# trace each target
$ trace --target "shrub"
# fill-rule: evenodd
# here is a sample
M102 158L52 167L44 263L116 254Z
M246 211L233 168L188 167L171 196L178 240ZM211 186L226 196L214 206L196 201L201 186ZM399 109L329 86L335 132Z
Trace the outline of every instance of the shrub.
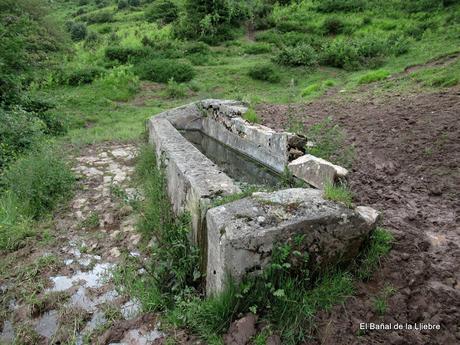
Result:
M316 9L321 12L329 13L341 11L346 12L351 12L364 10L366 6L366 2L363 0L316 0L317 4Z
M257 80L265 81L273 83L276 83L280 81L280 76L272 65L266 64L264 65L260 65L252 66L249 70L248 74L252 79Z
M119 0L117 6L118 9L121 10L125 9L129 7L128 1L126 0Z
M139 78L135 75L131 66L126 66L118 66L113 68L95 81L95 85L97 88L99 93L109 99L116 101L127 101L131 96L137 92L139 85Z
M210 53L210 50L209 45L203 42L192 42L194 43L190 43L186 46L185 51L186 54L206 54Z
M322 28L325 33L329 35L335 35L340 34L344 32L346 26L342 19L338 17L328 17L323 21L322 26Z
M136 7L140 6L141 5L141 1L139 0L128 0L128 2L129 6Z
M272 51L272 47L270 44L264 43L252 43L254 44L246 45L244 48L244 53L246 54L250 54L254 55L259 54L269 53Z
M313 66L317 64L318 60L318 56L315 50L310 45L306 44L300 44L294 47L285 47L279 54L276 58L275 61L280 64L291 66Z
M95 67L84 67L69 72L67 73L66 80L67 84L71 86L78 86L84 84L89 84L93 82L97 77L101 76L104 72L103 68Z
M94 31L90 31L86 38L85 42L84 43L85 48L91 48L96 46L100 41L100 36L95 32Z
M85 24L80 22L72 22L69 27L69 32L72 40L75 41L79 41L84 40L87 34L87 28Z
M102 11L94 12L81 17L81 19L88 23L89 24L97 24L113 22L114 21L114 17L112 12L108 10L104 10Z
M178 83L172 79L170 79L167 84L167 86L165 92L168 98L176 99L178 98L182 98L186 96L187 92L186 86Z
M327 44L323 48L321 56L321 64L328 65L334 67L349 69L354 69L358 67L358 53L356 47L352 44L350 40L339 38Z
M162 24L167 24L172 22L177 19L179 14L179 10L177 6L173 1L169 0L158 0L153 4L149 7L145 14L146 20L150 22L158 22Z
M163 59L156 59L158 60L147 61L137 65L135 69L138 75L143 79L157 82L161 82L165 83L172 79L177 82L185 82L189 81L194 77L195 73L193 67L189 64L180 62L175 60Z
M368 84L377 81L383 80L387 78L390 74L388 71L384 70L376 70L378 71L373 71L366 74L359 78L358 83L359 84Z
M72 189L75 179L72 173L66 164L51 150L46 148L42 148L34 151L13 163L5 172L2 180L2 184L15 195L23 207L26 214L36 219L40 218L53 209L58 203L72 194Z
M42 120L19 108L17 108L7 111L0 107L0 172L9 163L13 161L21 154L29 150L35 146L44 138L45 126Z
M132 59L142 57L148 54L146 50L142 48L136 48L117 46L110 46L105 49L105 57L109 60L113 61L117 61L124 64L128 63Z

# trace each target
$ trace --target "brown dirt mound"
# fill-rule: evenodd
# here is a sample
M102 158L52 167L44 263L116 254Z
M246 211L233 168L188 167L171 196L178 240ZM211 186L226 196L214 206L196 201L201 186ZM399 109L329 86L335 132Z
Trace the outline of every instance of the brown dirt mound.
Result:
M364 99L324 99L308 104L292 106L297 117L304 118L307 126L330 116L348 132L348 141L356 146L356 160L350 176L350 186L356 194L355 200L357 204L369 205L384 212L383 226L391 230L396 240L392 251L382 264L382 268L369 282L359 284L355 298L351 298L343 305L317 316L315 339L310 343L333 344L460 344L459 322L460 318L460 237L458 212L460 208L460 91L458 87L447 91L405 96L400 95L368 96ZM412 324L417 323L440 324L441 330L383 330L359 331L360 322ZM262 105L257 110L265 124L274 128L283 129L287 127L287 106ZM388 283L397 290L388 300L388 308L382 317L374 308L374 300Z

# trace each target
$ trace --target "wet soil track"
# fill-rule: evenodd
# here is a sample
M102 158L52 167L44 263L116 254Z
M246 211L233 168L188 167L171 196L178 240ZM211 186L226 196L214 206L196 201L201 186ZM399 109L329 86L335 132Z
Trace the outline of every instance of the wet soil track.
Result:
M304 118L307 126L320 121L329 115L346 130L348 142L356 147L356 157L349 180L357 204L369 205L383 212L383 226L391 230L395 237L393 250L383 263L381 268L370 281L359 285L355 296L344 304L317 316L317 327L311 344L460 344L460 230L459 226L460 190L460 88L456 87L445 91L413 95L388 94L377 97L370 94L348 97L340 94L334 98L321 99L309 104L290 106L297 118ZM441 330L359 331L360 322L389 323L420 323L440 324ZM256 109L263 118L263 123L273 128L283 129L288 127L288 105L262 105ZM388 309L382 317L376 312L373 304L376 297L388 283L395 288L397 292L388 299Z

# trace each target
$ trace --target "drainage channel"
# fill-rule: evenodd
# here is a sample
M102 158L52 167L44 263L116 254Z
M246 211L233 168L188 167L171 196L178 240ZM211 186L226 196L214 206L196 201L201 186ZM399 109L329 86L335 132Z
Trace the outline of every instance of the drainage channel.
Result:
M244 155L212 138L198 130L184 130L179 132L202 153L218 166L222 171L241 185L254 185L272 187L277 187L281 185L282 179L280 175L269 168L249 157Z

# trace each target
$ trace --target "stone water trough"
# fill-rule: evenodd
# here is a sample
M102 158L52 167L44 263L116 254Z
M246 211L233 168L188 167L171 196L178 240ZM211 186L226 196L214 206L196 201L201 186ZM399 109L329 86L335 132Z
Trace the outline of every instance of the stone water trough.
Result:
M203 258L202 269L206 276L206 291L209 296L222 290L229 273L237 282L247 274L257 274L269 263L273 246L277 243L286 243L299 234L304 237L304 245L310 256L310 262L317 267L354 258L371 230L375 228L379 213L369 207L361 206L351 209L341 204L324 199L322 190L326 183L333 183L346 177L348 170L306 153L306 138L288 132L277 132L265 126L250 123L241 118L248 109L243 102L221 100L203 100L158 114L148 121L149 141L154 147L158 162L163 165L166 174L168 194L175 214L190 213L192 220L191 241L200 248ZM273 192L255 192L250 196L215 207L214 203L253 184L269 186ZM287 168L297 179L305 182L310 187L282 189L278 183Z

